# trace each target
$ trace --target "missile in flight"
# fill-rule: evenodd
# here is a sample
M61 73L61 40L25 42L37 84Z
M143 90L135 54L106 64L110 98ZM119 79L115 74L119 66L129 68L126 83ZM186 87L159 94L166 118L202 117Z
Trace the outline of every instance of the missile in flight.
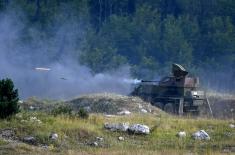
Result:
M40 71L50 71L52 69L48 68L40 67L36 67L35 70Z

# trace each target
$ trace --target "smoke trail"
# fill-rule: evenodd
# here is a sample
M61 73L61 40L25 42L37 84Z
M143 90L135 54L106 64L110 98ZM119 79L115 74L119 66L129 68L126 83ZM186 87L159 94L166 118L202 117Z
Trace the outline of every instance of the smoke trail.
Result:
M129 68L128 66L123 66L115 71L93 75L88 67L79 65L75 56L75 54L79 52L83 45L85 39L84 38L85 30L83 29L82 22L69 22L59 25L54 36L50 38L47 38L40 36L40 32L33 28L28 31L31 41L21 42L24 35L23 31L26 27L22 21L21 23L13 13L5 13L0 16L0 28L1 32L0 39L0 79L7 77L13 79L15 85L19 90L20 98L26 98L32 96L47 98L61 99L68 98L87 93L102 92L114 92L124 94L129 94L131 87L131 82L125 82L125 79L130 79Z

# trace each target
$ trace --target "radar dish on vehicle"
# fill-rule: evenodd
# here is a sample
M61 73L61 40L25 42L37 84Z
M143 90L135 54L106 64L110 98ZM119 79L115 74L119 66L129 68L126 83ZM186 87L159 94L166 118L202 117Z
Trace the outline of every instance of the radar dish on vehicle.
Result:
M185 77L188 73L184 67L178 64L174 63L173 65L172 63L172 72L173 76L178 78Z

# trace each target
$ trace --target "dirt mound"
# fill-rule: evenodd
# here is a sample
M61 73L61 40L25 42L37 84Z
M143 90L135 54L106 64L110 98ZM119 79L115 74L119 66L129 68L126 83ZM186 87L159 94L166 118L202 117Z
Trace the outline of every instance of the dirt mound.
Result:
M25 110L28 111L26 110L37 111L41 111L48 112L50 111L57 106L63 104L63 101L51 100L44 99L40 99L35 97L31 97L24 101L21 101L19 104L21 109Z
M116 114L121 111L126 110L130 111L131 112L140 112L159 113L163 113L161 110L156 107L152 106L150 103L146 102L141 99L137 97L127 96L109 93L99 93L101 94L96 94L84 95L70 101L66 102L71 105L74 109L84 108L90 111L90 112L101 113L112 114Z

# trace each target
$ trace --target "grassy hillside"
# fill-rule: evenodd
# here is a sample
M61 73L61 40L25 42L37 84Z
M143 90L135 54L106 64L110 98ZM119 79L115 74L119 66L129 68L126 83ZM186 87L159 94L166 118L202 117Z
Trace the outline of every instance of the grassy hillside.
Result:
M113 115L112 117L108 117L104 114L100 113L91 113L88 119L84 119L80 118L75 115L51 115L47 112L43 111L34 110L32 111L23 111L15 116L6 120L0 120L0 148L0 154L73 154L156 154L221 154L229 152L231 154L235 154L235 129L229 127L229 123L234 123L234 120L222 120L199 118L193 118L170 116L162 112L148 113L133 112L129 115ZM151 131L149 135L144 135L132 134L124 132L113 132L104 128L104 123L116 123L128 123L132 124L136 123L148 125L150 127ZM212 140L206 141L194 140L191 136L193 133L201 129L205 130L210 136ZM31 136L35 137L35 140L33 144L24 142L24 137ZM55 141L51 140L49 137L52 132L58 133L58 139ZM187 134L185 138L180 138L175 135L180 131L185 131ZM118 138L120 136L124 137L124 141L119 141ZM11 134L2 134L7 130L11 132ZM103 137L102 141L98 141L96 137ZM97 140L98 145L97 147L92 144ZM37 117L33 119L32 117Z

